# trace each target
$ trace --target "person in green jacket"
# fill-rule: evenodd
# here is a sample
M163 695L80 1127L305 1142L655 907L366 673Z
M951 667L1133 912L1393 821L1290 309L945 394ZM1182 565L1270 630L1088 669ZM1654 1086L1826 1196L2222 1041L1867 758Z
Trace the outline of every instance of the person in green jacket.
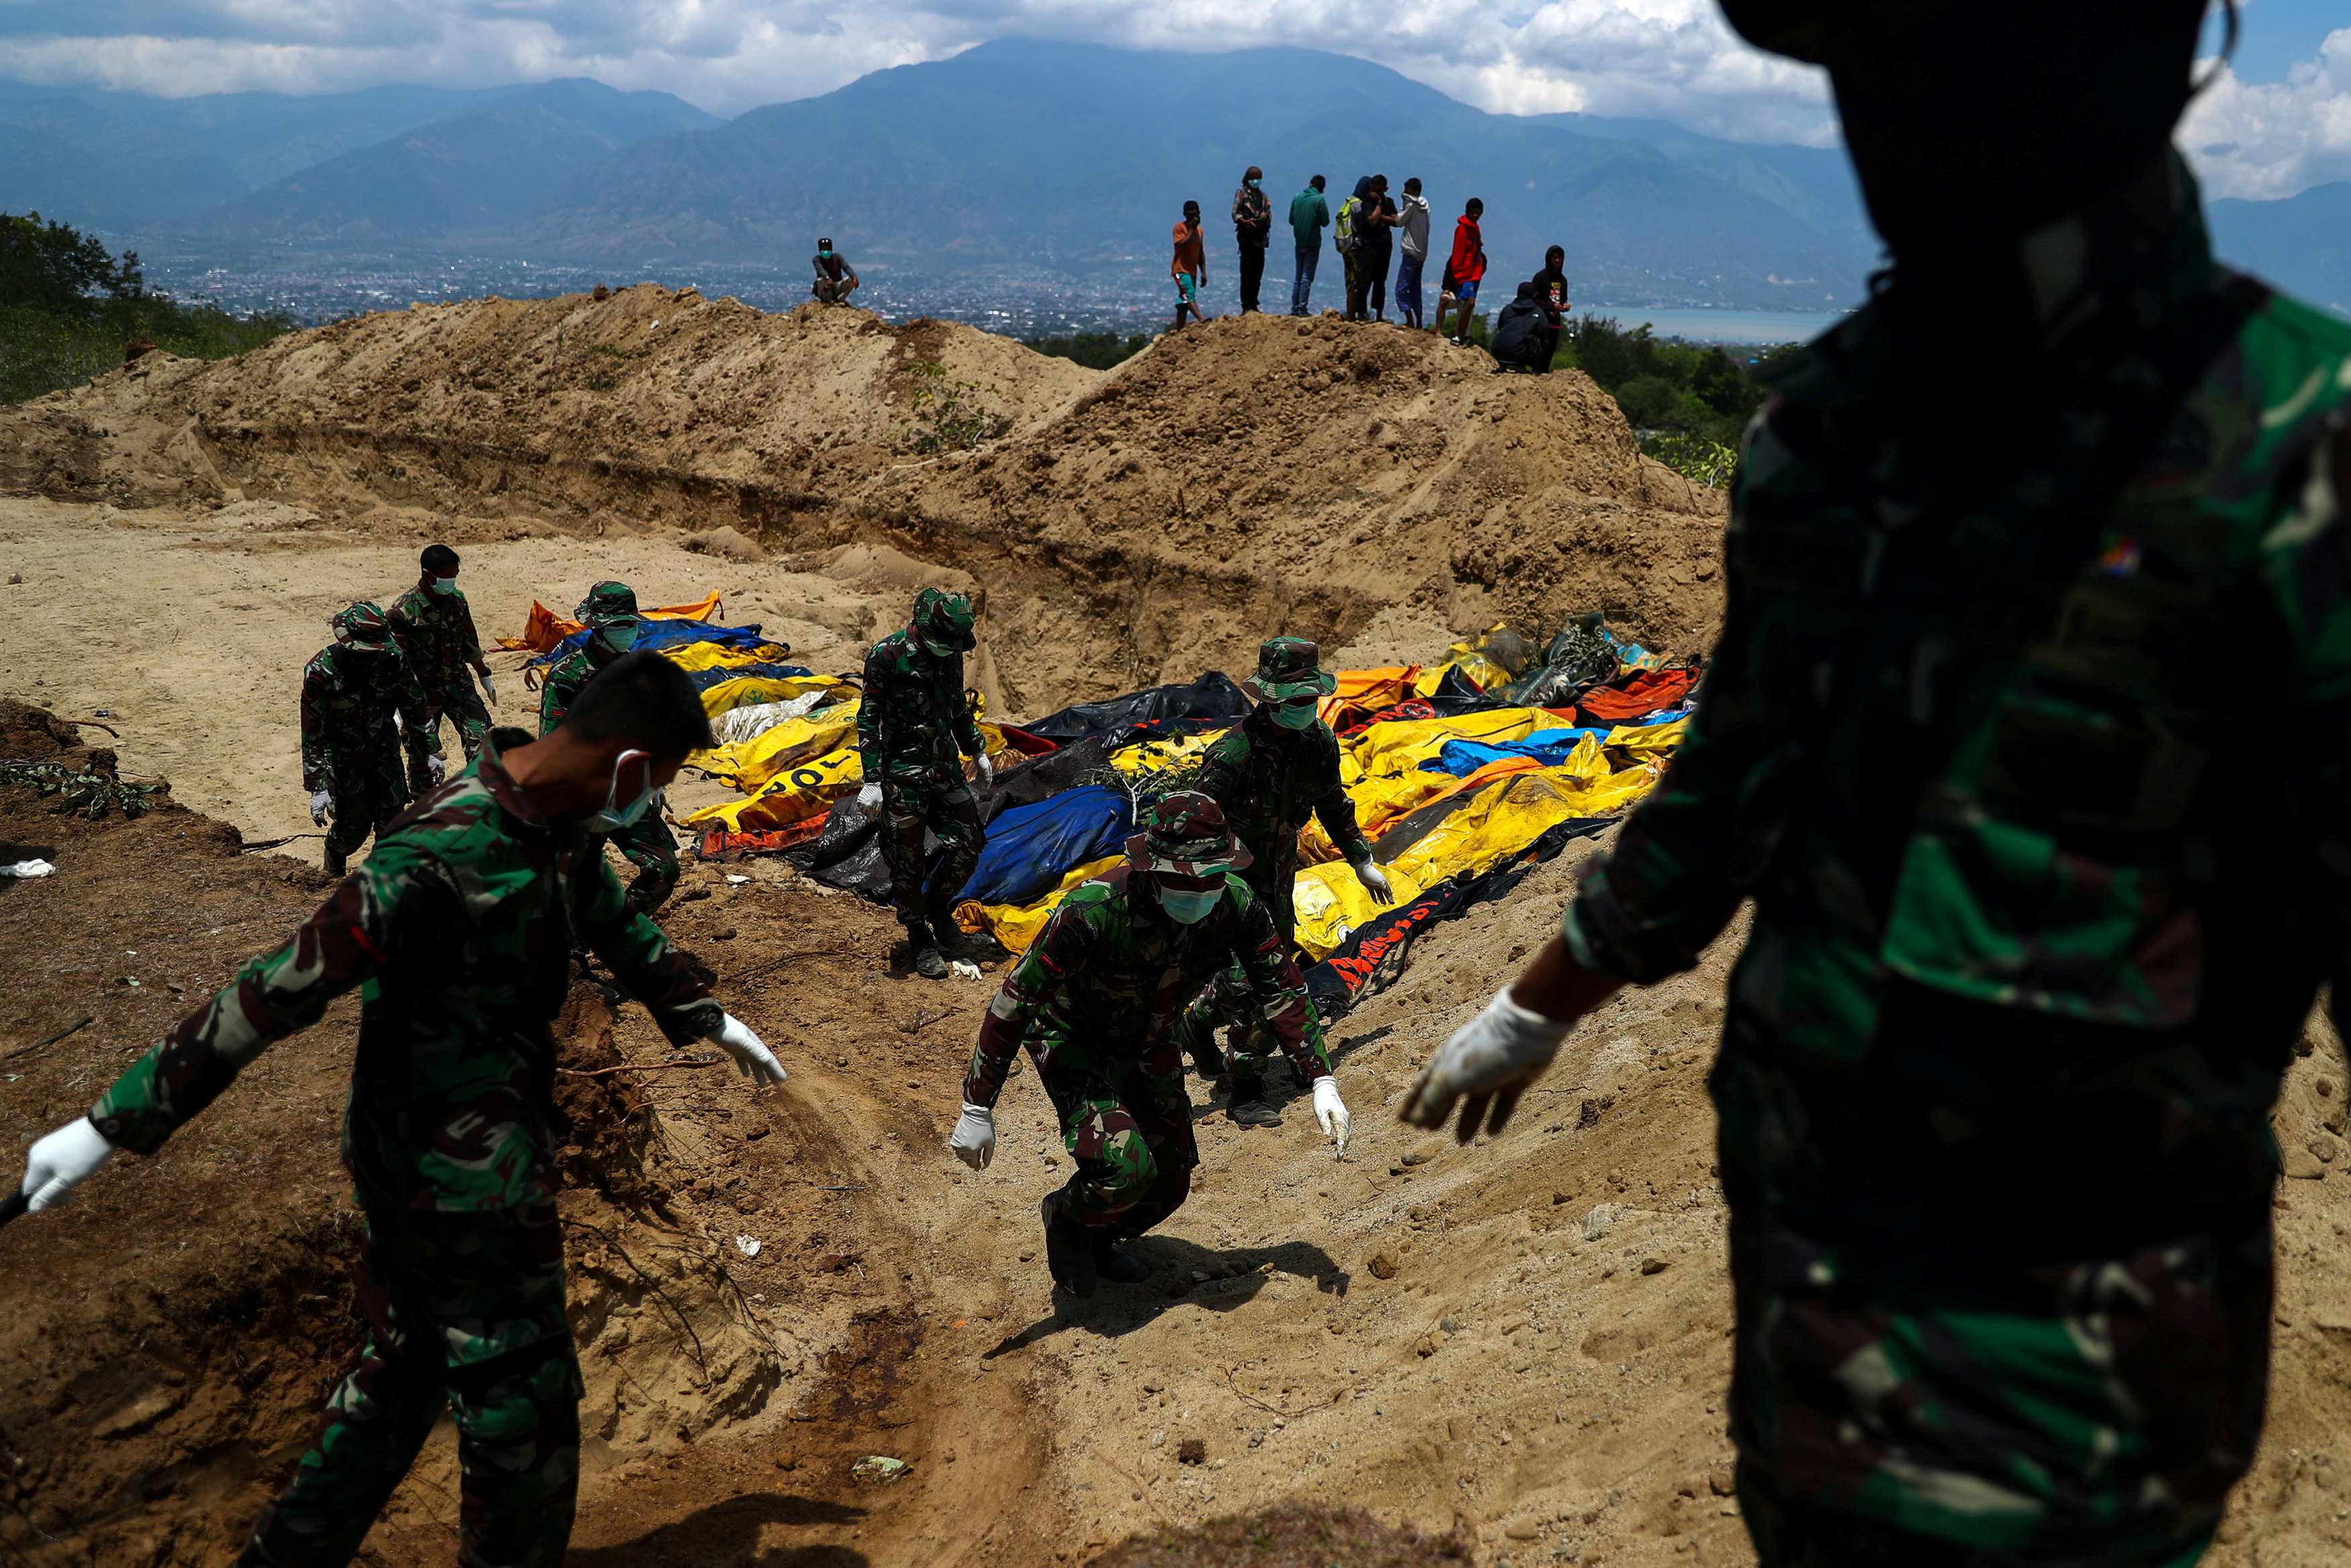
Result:
M596 582L574 612L588 633L580 645L548 670L541 690L540 734L552 733L599 672L632 649L645 624L632 588L616 580ZM649 810L599 842L609 842L638 870L627 891L632 906L648 915L657 910L674 890L682 872L674 835L663 817L664 801L657 799Z
M1762 1563L2103 1568L2195 1563L2259 1445L2272 1319L2273 1103L2316 992L2351 947L2351 324L2284 298L2213 261L2192 176L2169 140L2189 92L2204 0L2120 0L2045 9L2019 35L1981 7L1739 1L1725 7L1751 41L1826 66L1863 189L1894 265L1865 306L1784 368L1744 447L1725 545L1729 603L1688 738L1527 971L1435 1054L1405 1101L1411 1123L1497 1132L1573 1025L1615 990L1687 971L1745 905L1753 909L1711 1077L1737 1314L1729 1409L1740 1509ZM2251 769L2230 766L2249 663L2294 711L2295 742Z
M466 597L456 583L461 558L451 547L435 543L422 553L419 582L393 602L388 613L397 642L424 692L429 710L426 732L435 732L445 716L456 729L467 761L477 754L491 721L482 697L496 701L496 686L483 654ZM421 732L412 730L407 736L411 788L419 795L434 784ZM476 695L467 667L481 681L482 694Z
M1241 685L1259 703L1249 718L1217 740L1203 761L1196 787L1218 804L1251 858L1242 874L1269 912L1288 952L1294 944L1296 919L1293 894L1299 861L1298 838L1311 818L1317 819L1368 890L1384 901L1389 887L1356 821L1353 805L1341 785L1341 753L1335 736L1319 716L1320 701L1334 690L1334 679L1319 667L1319 647L1311 639L1278 636L1262 643L1255 673ZM1228 1116L1242 1126L1279 1127L1280 1116L1265 1098L1264 1072L1275 1041L1255 1018L1244 977L1236 967L1213 979L1183 1017L1177 1038L1203 1075L1228 1079ZM1230 1063L1217 1052L1214 1031L1233 1025Z
M299 695L302 781L314 823L327 829L323 868L332 877L344 875L348 857L393 820L413 797L401 759L402 734L408 736L421 776L415 794L438 783L445 771L426 694L400 648L392 623L377 604L362 600L336 614L331 623L337 639L306 663Z
M1291 316L1307 317L1311 292L1318 267L1322 231L1330 224L1332 215L1325 195L1325 177L1318 172L1292 200L1289 211L1289 221L1293 231L1295 260Z
M343 1155L367 1228L354 1274L367 1330L359 1365L329 1397L308 1450L237 1560L247 1568L348 1563L445 1408L455 1415L463 1479L459 1560L465 1563L558 1568L571 1528L579 1459L580 1378L567 1318L552 1098L557 1050L549 1028L569 993L573 940L593 947L674 1046L713 1041L759 1086L785 1082L785 1071L754 1033L723 1011L681 952L626 901L596 838L643 815L691 752L712 742L692 681L669 661L644 653L609 665L548 737L495 730L471 766L417 803L283 947L250 961L209 1003L188 1015L100 1096L89 1113L32 1145L21 1189L37 1213L57 1205L122 1148L151 1156L273 1044L319 1022L333 998L362 989L358 1048L343 1128Z

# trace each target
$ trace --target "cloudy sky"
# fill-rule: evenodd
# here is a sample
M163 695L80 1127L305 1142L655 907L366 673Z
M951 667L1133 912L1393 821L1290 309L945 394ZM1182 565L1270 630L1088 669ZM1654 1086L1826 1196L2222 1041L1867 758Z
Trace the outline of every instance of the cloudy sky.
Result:
M1362 0L0 0L0 77L110 86L174 95L255 88L315 93L396 81L471 86L588 75L619 87L664 88L719 114L827 91L875 68L941 57L991 38L1021 35L1195 51L1280 43L1341 51L1381 62L1467 101L1503 113L1562 109L1660 117L1739 140L1834 140L1818 75L1745 48L1723 26L1712 0L1463 0L1450 6ZM2244 0L2244 45L2193 113L2185 137L2214 194L2280 196L2351 174L2351 19L2342 0ZM2019 47L2030 47L2030 22L2019 24Z

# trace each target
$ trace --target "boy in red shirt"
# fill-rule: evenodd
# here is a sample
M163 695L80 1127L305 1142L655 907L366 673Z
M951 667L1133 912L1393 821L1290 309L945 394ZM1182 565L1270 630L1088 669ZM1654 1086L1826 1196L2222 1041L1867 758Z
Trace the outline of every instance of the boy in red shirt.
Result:
M1479 285L1487 265L1479 222L1483 211L1482 200L1471 198L1458 221L1451 253L1444 273L1435 326L1436 331L1442 336L1447 308L1458 310L1453 343L1467 346Z
M1173 230L1174 254L1170 270L1178 292L1174 328L1180 329L1185 324L1187 310L1195 320L1207 320L1198 304L1198 290L1206 282L1206 257L1199 204L1195 201L1184 202L1183 220Z

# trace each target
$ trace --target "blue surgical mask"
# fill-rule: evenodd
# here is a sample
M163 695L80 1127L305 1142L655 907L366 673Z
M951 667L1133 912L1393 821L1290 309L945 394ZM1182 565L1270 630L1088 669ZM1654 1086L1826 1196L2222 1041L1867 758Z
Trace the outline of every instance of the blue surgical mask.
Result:
M453 576L447 577L436 577L433 579L433 591L444 595L455 593L456 587L456 579Z
M1288 730L1301 731L1312 726L1317 721L1318 705L1311 702L1301 703L1280 702L1271 705L1273 721L1278 725Z
M1248 189L1256 190L1259 188L1261 182L1258 179L1247 179L1245 182Z
M1196 892L1180 892L1162 888L1157 890L1157 896L1165 911L1177 922L1188 926L1205 919L1216 907L1222 896L1221 890L1217 889Z
M642 751L627 751L617 757L605 806L587 817L583 825L589 833L608 834L631 826L642 819L662 793L652 784L651 755ZM643 765L646 787L623 805L618 802L618 794L622 772L633 757Z

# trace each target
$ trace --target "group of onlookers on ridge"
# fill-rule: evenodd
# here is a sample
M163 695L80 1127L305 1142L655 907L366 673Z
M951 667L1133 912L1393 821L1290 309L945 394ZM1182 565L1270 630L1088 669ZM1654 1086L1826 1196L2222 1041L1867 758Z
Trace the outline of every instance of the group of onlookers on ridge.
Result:
M1318 272L1323 230L1330 229L1344 270L1345 319L1386 323L1392 265L1396 325L1425 328L1423 284L1430 241L1431 208L1417 177L1405 180L1400 202L1391 197L1385 174L1364 175L1334 212L1327 197L1325 176L1318 173L1290 201L1288 216L1296 246L1290 315L1304 317ZM1496 319L1493 344L1502 367L1545 370L1564 330L1569 301L1562 246L1553 245L1546 254L1544 268L1519 288L1518 296ZM1441 275L1434 329L1442 334L1448 312L1454 316L1453 342L1466 346L1487 261L1479 225L1485 204L1474 196L1464 204ZM1250 165L1233 198L1231 213L1238 251L1240 306L1243 314L1259 310L1260 288L1274 219L1260 168ZM1205 317L1198 300L1207 278L1207 255L1199 203L1186 200L1176 228L1170 272L1177 291L1176 327ZM1508 353L1500 335L1512 327Z

